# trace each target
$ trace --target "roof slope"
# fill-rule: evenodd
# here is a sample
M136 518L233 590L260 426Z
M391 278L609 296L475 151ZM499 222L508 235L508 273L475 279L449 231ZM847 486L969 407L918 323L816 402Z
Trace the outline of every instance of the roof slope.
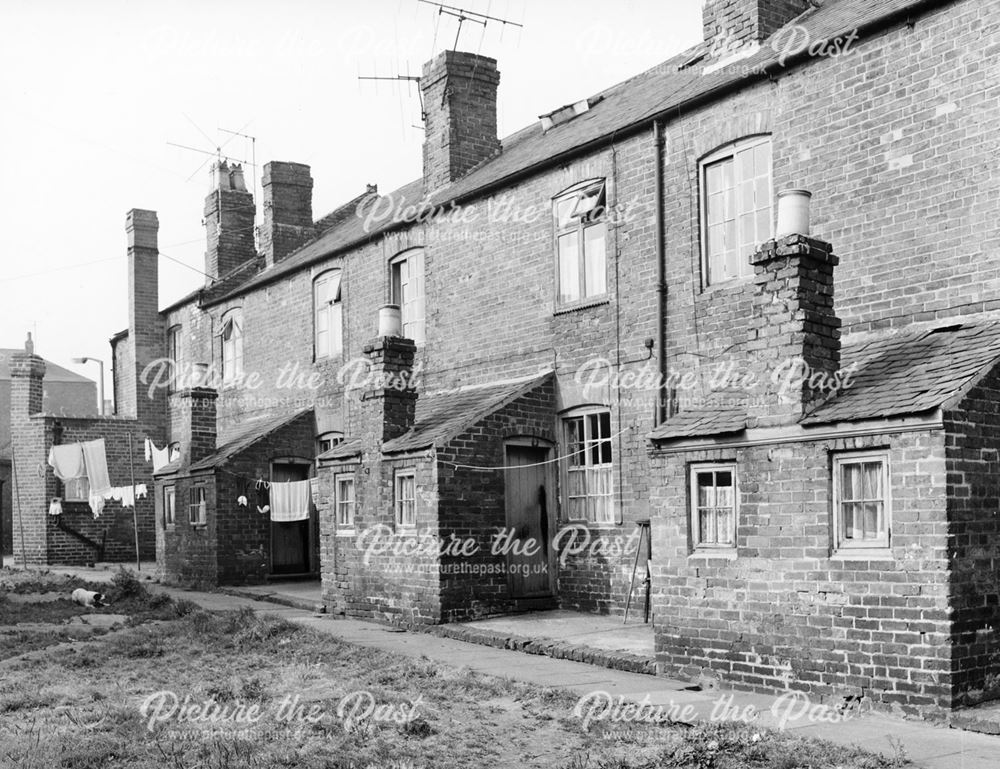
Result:
M766 69L791 65L793 58L765 43L758 52L734 64L703 75L703 64L682 68L704 44L679 54L654 67L591 97L591 109L544 132L537 121L503 139L501 153L476 167L454 183L425 196L420 178L384 196L377 197L379 210L395 211L423 204L441 205L483 194L523 172L560 161L562 157L676 111L691 102L734 87L740 83L766 78ZM946 0L831 0L807 11L793 22L803 27L812 41L846 36L853 31L877 27L901 13L942 4ZM343 220L269 270L259 273L231 292L236 295L354 246L402 224L389 215L366 225L365 218L372 208L367 200L358 215Z
M46 369L44 380L50 382L78 383L95 385L95 381L45 359ZM0 348L0 380L10 379L10 362L11 356L24 351L23 349L9 348Z
M219 448L212 454L190 465L189 470L193 471L209 469L222 465L227 461L278 430L289 425L301 417L313 412L312 406L293 413L267 419L252 420L241 424L237 430L230 433L224 440L219 442Z
M798 422L804 426L908 416L957 405L972 387L1000 363L1000 323L960 324L900 333L845 345L842 352L841 371L851 373L842 389L816 406ZM746 412L730 409L704 409L678 413L648 434L651 440L658 441L689 437L707 437L743 431L747 424Z
M1000 360L1000 324L959 324L928 330L900 334L845 347L842 357L842 370L856 365L856 372L848 386L816 407L800 421L806 425L880 418L920 413L955 403Z
M417 400L415 424L407 433L383 444L383 453L397 453L444 445L481 420L543 384L551 377L551 372L546 374L517 382L469 388L423 396Z

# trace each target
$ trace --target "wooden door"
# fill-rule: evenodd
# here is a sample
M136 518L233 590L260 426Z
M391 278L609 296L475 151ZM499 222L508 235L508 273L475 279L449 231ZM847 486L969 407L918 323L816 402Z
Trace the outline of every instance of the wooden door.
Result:
M507 552L508 582L512 599L551 596L553 589L551 548L552 526L552 502L551 465L543 464L549 457L550 449L511 445L506 448L505 493L506 521L508 529L514 531L513 548ZM525 547L530 544L536 545L529 550Z
M310 572L310 520L289 522L271 522L271 573L277 575L286 574L304 574ZM310 465L297 463L274 463L272 467L271 479L275 482L289 482L305 480L309 477Z

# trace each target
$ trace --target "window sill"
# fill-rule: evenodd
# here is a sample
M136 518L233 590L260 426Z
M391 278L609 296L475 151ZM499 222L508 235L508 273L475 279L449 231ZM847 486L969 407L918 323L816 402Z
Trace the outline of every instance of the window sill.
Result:
M342 537L347 538L356 536L356 531L353 527L348 529L339 529L335 532L337 537Z
M720 549L698 549L688 554L688 560L734 560L738 558L738 553L735 547L726 549L718 548Z
M710 295L718 293L723 294L727 292L734 292L742 289L748 284L752 283L753 275L748 276L733 278L724 281L703 285L701 291L702 295Z
M207 523L193 523L189 525L191 529L196 531L201 530L207 530Z
M552 315L559 315L610 303L610 294L603 294L599 296L591 297L573 302L562 304L557 303L556 308Z
M842 548L834 552L830 555L831 560L848 561L895 560L891 548L873 548L858 548L848 549Z
M175 532L177 527L176 528L176 524L165 524L164 529L167 532Z
M401 536L417 536L417 525L405 525L395 524L394 533Z

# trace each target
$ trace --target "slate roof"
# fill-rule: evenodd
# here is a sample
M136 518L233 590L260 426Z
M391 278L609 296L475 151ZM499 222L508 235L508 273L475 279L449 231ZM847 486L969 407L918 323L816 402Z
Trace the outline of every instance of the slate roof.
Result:
M353 458L360 455L362 451L362 441L359 439L344 441L344 442L317 456L317 460L324 460L335 461Z
M668 118L703 100L708 100L747 83L767 77L767 70L781 70L795 63L796 56L779 61L783 54L765 42L758 52L729 66L703 75L704 62L681 68L706 50L703 43L590 98L591 109L544 132L538 121L501 140L502 151L448 186L425 197L421 178L379 198L379 206L390 202L394 208L426 202L439 205L461 202L510 184L519 174L563 162L567 157L648 124L654 117ZM874 31L906 14L942 4L942 0L831 0L808 10L793 22L804 27L812 41L848 35L856 29L862 39L868 30ZM358 245L386 231L402 226L390 217L366 229L363 217L349 216L269 270L262 271L232 291L230 295L239 294ZM799 58L808 59L808 48Z
M415 423L411 430L399 437L383 444L383 453L397 453L444 445L481 420L513 401L542 385L552 374L547 373L526 381L471 388L420 396L417 402Z
M880 418L920 413L953 404L1000 360L1000 324L958 324L939 328L905 333L846 346L842 355L842 369L856 363L858 369L849 386L818 406L800 422L806 425Z
M904 332L844 345L842 352L841 370L853 371L847 386L815 407L798 422L805 426L913 415L957 405L969 390L996 365L1000 364L1000 323L970 324L966 323ZM727 409L680 412L652 431L648 437L655 441L692 437L707 437L743 431L747 424L745 412Z
M45 359L46 371L43 381L52 382L96 384L93 380ZM11 356L19 352L24 352L23 348L19 349L13 348L0 348L0 380L10 379L10 364Z
M702 409L681 412L671 417L651 432L648 437L653 440L665 440L689 437L711 436L741 432L747 427L747 416L744 411L731 409L712 410Z
M214 468L222 464L278 430L290 424L301 417L312 412L312 408L308 407L293 413L267 419L245 422L220 441L216 452L190 465L189 470L194 471Z

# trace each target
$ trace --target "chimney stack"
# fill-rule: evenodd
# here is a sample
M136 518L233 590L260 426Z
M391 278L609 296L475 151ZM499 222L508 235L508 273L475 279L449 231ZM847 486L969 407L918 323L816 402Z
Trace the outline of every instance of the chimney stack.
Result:
M247 189L241 165L236 164L230 165L224 160L214 163L211 170L212 190L206 198L204 212L207 235L207 249L205 259L206 284L210 284L257 255L254 238L255 210L253 196Z
M181 432L182 440L183 464L189 465L204 459L215 452L217 439L216 406L217 390L207 387L193 387L180 392L182 421ZM186 439L187 445L183 445Z
M425 196L467 174L470 169L499 152L501 147L497 134L497 88L500 77L495 59L459 51L445 51L424 65L419 85L422 92L425 112L425 138L423 148L423 183Z
M829 243L801 234L790 235L764 243L751 258L755 271L748 350L762 391L760 398L752 398L747 413L756 419L756 426L788 424L797 421L810 406L828 393L832 375L840 369L840 322L834 311L834 268L839 262Z
M158 219L155 211L132 209L127 213L126 226L128 253L128 277L129 333L127 358L131 366L124 374L121 390L122 402L119 406L119 413L136 417L151 430L164 424L165 416L164 394L159 390L149 393L141 380L144 369L155 360L165 357L164 330L158 307Z
M13 353L10 360L10 431L14 468L12 497L20 507L23 520L18 533L13 539L15 563L47 563L47 517L43 511L47 511L49 501L56 493L54 476L49 472L38 474L34 468L45 465L48 448L52 441L51 428L44 420L34 420L30 417L43 411L44 378L46 370L45 360L34 353L30 333L24 350Z
M398 336L379 336L364 345L363 351L370 361L368 384L361 394L361 407L364 421L363 442L366 448L379 449L383 443L406 433L414 425L417 394L412 378L416 346L412 340Z
M809 0L705 0L703 7L703 30L705 42L709 44L713 58L720 58L766 39L783 26L811 7Z
M268 268L280 261L312 237L315 233L312 209L312 194L313 182L309 166L297 163L272 161L264 165L262 178L264 223L260 233L260 246Z

